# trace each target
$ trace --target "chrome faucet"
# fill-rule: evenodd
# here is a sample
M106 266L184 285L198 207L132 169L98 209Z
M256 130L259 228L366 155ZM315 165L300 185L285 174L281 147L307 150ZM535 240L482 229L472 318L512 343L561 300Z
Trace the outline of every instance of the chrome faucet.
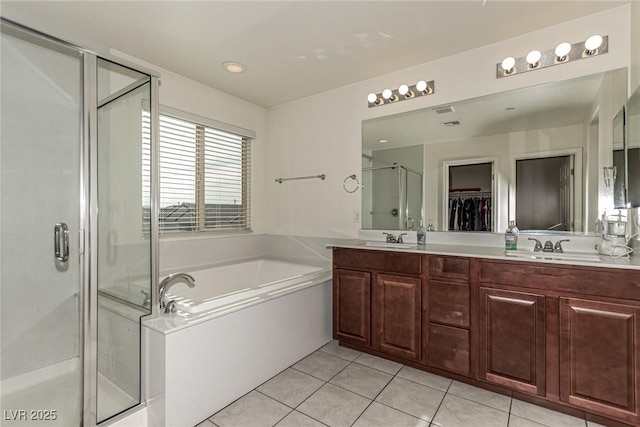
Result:
M159 286L159 308L164 310L165 313L170 313L176 311L175 301L174 300L167 302L166 304L164 300L167 289L173 284L181 280L182 280L190 287L195 287L195 279L190 275L186 273L182 273L178 272L170 275L163 279Z
M534 252L562 253L563 251L562 242L566 242L571 241L568 239L563 239L556 241L555 246L552 241L548 240L542 245L541 241L535 238L528 238L528 240L536 241L535 242Z
M401 236L408 235L408 233L401 233L397 238L397 243L401 243L400 244L404 243L403 241L403 237Z
M543 250L543 248L542 244L539 239L533 238L528 238L528 240L536 241L535 242L534 252L539 252Z
M559 240L555 243L554 250L555 253L563 253L562 242L568 242L571 240L567 239L561 239L563 240Z
M386 235L386 242L389 243L397 243L397 239L396 236L393 235L395 234L383 232L384 235Z

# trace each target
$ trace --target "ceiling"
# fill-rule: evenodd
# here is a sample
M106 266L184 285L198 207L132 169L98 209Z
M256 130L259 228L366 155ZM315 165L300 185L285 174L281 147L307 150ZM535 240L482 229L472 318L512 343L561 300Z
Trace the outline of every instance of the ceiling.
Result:
M273 106L479 47L630 2L613 0L517 1L480 0L466 1L241 1L17 1L1 0L2 16L83 46L104 51L114 49L192 79L263 107ZM237 61L246 65L247 71L242 74L231 74L221 68L224 61Z

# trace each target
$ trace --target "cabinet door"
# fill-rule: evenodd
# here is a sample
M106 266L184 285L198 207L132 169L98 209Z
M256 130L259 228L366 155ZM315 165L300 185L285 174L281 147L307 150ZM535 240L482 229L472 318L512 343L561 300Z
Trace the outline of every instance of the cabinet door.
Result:
M545 300L543 295L484 288L479 288L480 341L479 356L480 365L479 370L480 379L510 387L522 391L540 395L545 395Z
M638 386L639 348L640 339L639 322L640 308L609 303L565 298L560 298L560 392L561 400L582 408L621 418L636 423L638 406L637 402L639 390Z
M378 274L376 280L374 291L374 314L375 336L374 346L385 353L413 360L420 360L421 354L421 280L417 278L406 277L386 274Z
M336 269L334 274L333 293L333 333L335 339L363 346L370 346L370 309L371 287L371 274L366 272Z

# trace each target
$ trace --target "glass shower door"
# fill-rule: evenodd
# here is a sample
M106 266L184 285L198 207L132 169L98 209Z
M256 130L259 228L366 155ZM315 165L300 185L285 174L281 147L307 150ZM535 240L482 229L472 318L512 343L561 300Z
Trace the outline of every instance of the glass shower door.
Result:
M79 51L24 32L2 22L0 44L2 53L0 91L1 122L0 141L0 335L1 347L0 360L2 425L42 425L80 426L82 418L82 370L80 338L81 328L81 286L83 274L79 244L81 225L81 181L82 57Z
M97 420L101 422L141 402L141 349L140 318L151 313L151 241L149 227L150 193L150 110L151 80L150 76L99 58L97 64L98 99L97 122L97 232L97 271L98 275L97 320Z

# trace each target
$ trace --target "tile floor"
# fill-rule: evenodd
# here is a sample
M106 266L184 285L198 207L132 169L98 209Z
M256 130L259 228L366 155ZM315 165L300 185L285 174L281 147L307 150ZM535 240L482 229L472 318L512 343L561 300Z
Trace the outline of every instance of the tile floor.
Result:
M447 427L541 427L595 427L600 425L478 388L360 352L338 346L336 341L332 341L269 380L201 423L196 427L248 427L271 426L286 427L343 426L426 427L430 426Z

